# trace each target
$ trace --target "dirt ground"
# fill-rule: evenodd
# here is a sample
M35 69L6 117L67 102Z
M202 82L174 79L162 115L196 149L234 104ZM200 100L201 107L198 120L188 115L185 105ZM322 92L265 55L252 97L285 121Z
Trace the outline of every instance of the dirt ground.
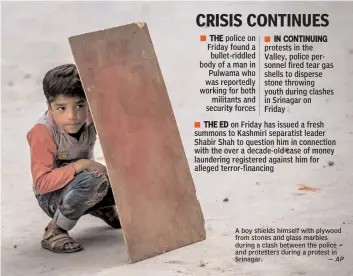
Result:
M350 33L353 23L352 17L353 3L299 3L286 5L278 3L239 4L235 3L205 3L91 2L36 2L2 2L2 30L1 137L2 141L1 216L1 275L46 275L51 276L68 275L141 275L156 276L181 275L214 276L221 275L278 276L301 275L316 276L353 275L353 211L353 174L352 167L353 145L353 96L352 92L353 58L353 39ZM41 87L41 81L46 71L56 65L73 61L67 38L73 35L130 23L137 21L147 22L172 103L189 162L193 165L193 122L197 120L217 119L234 120L322 120L330 138L338 142L333 156L322 156L317 164L302 164L278 165L274 173L193 173L197 194L206 220L207 240L133 265L129 264L121 231L112 229L93 217L83 217L71 233L85 248L81 253L66 255L56 255L40 248L40 241L48 219L40 209L33 196L26 133L45 109L45 102ZM208 102L197 92L206 77L206 72L199 69L198 60L207 59L207 50L198 40L201 32L212 32L270 35L276 32L311 33L326 33L331 43L317 46L317 50L322 52L335 63L335 68L321 83L335 88L335 96L319 99L307 107L292 107L283 115L262 116L245 114L234 115L228 114L216 115L205 112L204 107ZM326 256L269 256L259 263L234 263L235 240L234 232L237 227L244 228L268 227L291 228L299 227L324 228L342 228L342 234L334 236L330 239L341 245L338 255L346 258L341 262L329 261ZM251 13L273 13L287 11L295 12L330 13L330 27L320 30L228 28L212 30L195 26L195 16L199 13ZM305 184L320 189L315 192L299 191L297 184ZM98 145L96 151L98 160L104 161Z

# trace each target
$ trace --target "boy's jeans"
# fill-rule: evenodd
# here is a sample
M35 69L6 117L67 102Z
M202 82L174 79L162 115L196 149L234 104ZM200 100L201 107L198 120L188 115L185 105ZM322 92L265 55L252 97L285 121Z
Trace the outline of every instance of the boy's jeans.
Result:
M80 217L95 210L105 208L109 210L114 207L115 203L113 195L108 178L103 173L82 171L66 186L59 190L45 194L37 195L37 199L41 208L49 217L54 219L57 225L61 228L68 231L72 229L76 224Z

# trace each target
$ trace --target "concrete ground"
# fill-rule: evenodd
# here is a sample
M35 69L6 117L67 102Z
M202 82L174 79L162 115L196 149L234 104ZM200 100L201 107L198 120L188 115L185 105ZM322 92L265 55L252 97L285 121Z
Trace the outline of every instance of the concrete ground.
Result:
M148 275L152 276L183 275L211 276L224 275L280 276L299 275L321 276L338 275L353 275L352 233L353 229L353 186L352 180L353 132L352 59L353 39L350 35L352 7L352 3L299 3L295 4L265 3L252 4L220 3L119 3L115 2L97 3L62 2L12 3L2 3L2 114L1 243L1 275L19 276L24 275L108 275ZM206 219L207 240L133 265L129 264L121 231L111 229L102 222L92 217L83 217L72 232L72 236L82 243L86 250L76 254L56 255L40 248L40 241L48 219L38 206L32 193L28 146L25 135L45 107L41 84L44 73L50 68L59 64L73 61L67 40L68 36L129 23L137 21L147 21L168 89L190 165L193 165L193 121L210 119L243 120L323 120L329 137L338 141L334 156L322 156L318 164L302 165L277 165L275 173L224 173L210 174L193 172L196 189ZM336 88L334 97L323 98L305 108L296 106L280 117L240 114L236 116L229 114L208 114L203 110L208 101L197 92L206 76L206 72L198 68L198 60L207 60L208 56L205 46L198 42L199 33L210 33L215 32L267 35L277 32L321 32L329 35L330 44L316 47L335 63L335 68L320 84ZM329 238L341 245L338 256L344 256L344 262L334 262L323 256L306 257L288 256L265 257L263 263L234 263L234 232L237 227L252 228L263 226L289 228L301 227L322 228L342 228L342 234ZM217 12L247 13L251 12L273 13L287 11L295 13L321 13L326 12L330 14L330 27L318 30L296 29L255 29L247 28L199 29L195 23L195 17L198 13ZM299 192L296 184L305 184L321 189L316 192ZM96 150L99 160L104 160L98 145ZM333 166L327 166L329 161L333 162Z

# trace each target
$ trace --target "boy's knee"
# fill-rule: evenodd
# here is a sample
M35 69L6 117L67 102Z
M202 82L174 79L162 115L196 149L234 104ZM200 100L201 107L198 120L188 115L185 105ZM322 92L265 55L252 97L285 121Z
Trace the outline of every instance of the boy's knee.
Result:
M75 188L96 193L99 194L106 194L110 185L108 179L104 173L96 172L86 172L86 171L77 175L77 184Z
M92 172L85 171L81 171L83 172L78 173L75 178L75 180L77 183L82 182L92 181L93 179L93 177Z
M95 172L82 172L76 176L75 180L75 184L73 188L69 193L69 195L63 203L62 208L66 209L70 209L70 206L74 206L78 204L82 204L92 206L96 204L102 200L107 194L110 186L108 179L103 173Z
M98 172L93 172L92 175L93 175L93 179L95 191L96 192L99 194L103 193L106 194L108 190L109 186L110 185L107 177L104 173Z
M97 193L102 193L107 192L108 188L108 184L106 180L105 182L101 183L102 184L97 185Z

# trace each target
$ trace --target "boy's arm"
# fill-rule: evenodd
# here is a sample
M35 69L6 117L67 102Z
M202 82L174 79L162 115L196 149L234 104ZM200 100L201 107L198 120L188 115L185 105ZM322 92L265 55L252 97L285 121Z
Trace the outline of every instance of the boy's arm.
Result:
M27 139L30 146L31 160L31 169L33 181L36 190L41 194L51 192L59 189L67 185L70 181L74 179L76 171L75 170L75 165L72 163L62 167L54 169L55 156L57 151L55 143L51 132L47 126L43 124L36 124L27 135Z

